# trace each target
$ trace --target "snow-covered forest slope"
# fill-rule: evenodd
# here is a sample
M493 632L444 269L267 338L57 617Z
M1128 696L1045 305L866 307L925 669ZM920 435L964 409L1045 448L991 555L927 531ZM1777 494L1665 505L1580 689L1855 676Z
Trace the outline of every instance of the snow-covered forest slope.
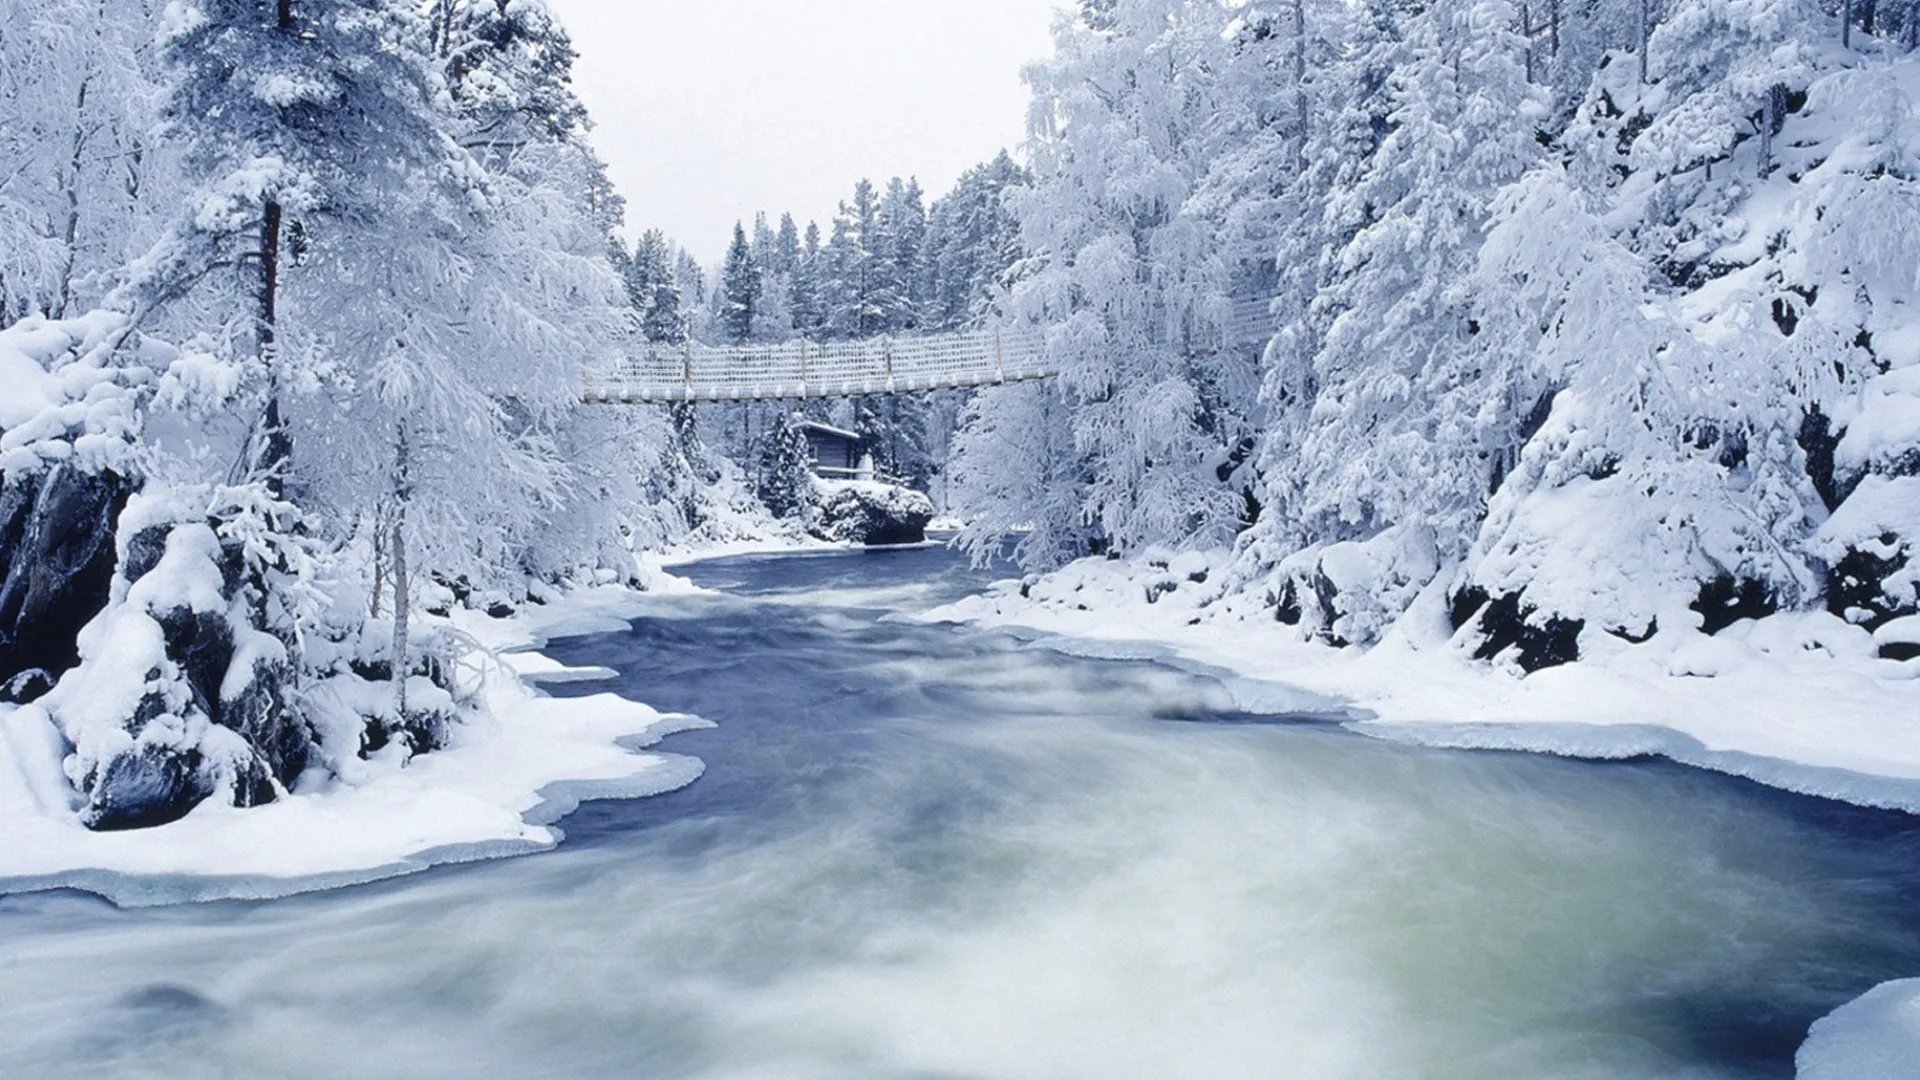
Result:
M1033 185L1012 195L1025 250L1008 305L1047 329L1067 374L1055 384L988 391L973 404L951 465L977 553L1019 534L1018 557L1037 570L1083 556L1232 548L1213 585L1238 608L1329 644L1366 646L1406 626L1477 658L1534 671L1670 633L1711 633L1772 611L1828 612L1825 634L1884 657L1883 676L1909 678L1920 640L1920 192L1920 55L1912 52L1920 12L1908 5L1790 0L1598 0L1580 3L1089 0L1059 29L1057 57L1034 67ZM1234 297L1271 295L1276 335L1263 354L1194 349L1193 331Z
M26 773L45 813L103 830L164 824L204 803L252 806L363 777L372 763L397 764L456 742L456 726L489 710L481 651L448 618L462 604L506 614L535 581L638 578L634 546L661 543L680 526L657 480L679 467L664 416L587 410L576 404L581 358L620 350L636 329L609 247L622 210L586 140L587 115L567 84L573 47L542 5L521 0L312 0L95 3L3 0L0 14L0 683L19 708L4 710L6 757Z

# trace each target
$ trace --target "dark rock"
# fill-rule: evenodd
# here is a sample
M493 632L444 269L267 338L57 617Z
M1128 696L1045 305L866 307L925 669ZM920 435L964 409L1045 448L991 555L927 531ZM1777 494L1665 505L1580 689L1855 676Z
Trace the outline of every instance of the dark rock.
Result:
M161 561L172 526L163 524L148 527L139 531L127 541L118 574L129 582L137 581L146 576Z
M1778 602L1764 583L1750 579L1739 579L1723 574L1702 584L1698 595L1691 608L1703 616L1702 631L1709 635L1717 634L1741 620L1763 618L1779 611Z
M1449 611L1450 623L1454 631L1459 631L1488 603L1490 596L1483 588L1470 585L1453 594L1449 600Z
M57 681L53 674L42 668L34 668L16 674L0 688L0 699L18 702L31 702L43 696L53 688Z
M81 628L105 608L110 596L116 558L114 523L138 484L115 473L84 473L63 465L41 474L5 477L0 483L0 683L14 700L30 700L45 692L50 680L18 677L35 669L56 677L79 663L76 641Z
M1480 642L1473 655L1476 660L1490 660L1512 649L1522 670L1530 673L1575 662L1580 659L1578 638L1585 628L1585 621L1552 616L1542 619L1537 609L1524 605L1521 594L1515 593L1492 597L1483 589L1469 586L1450 599L1450 613L1457 631L1473 622L1474 633Z
M119 831L160 826L181 819L212 793L201 774L201 760L198 751L177 752L150 745L118 755L107 762L92 786L90 801L81 818L87 827L98 831Z
M1298 595L1298 590L1294 582L1290 578L1284 584L1275 606L1275 620L1288 626L1298 626L1303 618L1303 612Z
M1827 577L1827 598L1829 611L1845 619L1853 612L1866 612L1864 626L1871 631L1894 619L1920 611L1920 595L1907 598L1903 604L1899 598L1888 596L1884 584L1889 578L1905 569L1911 556L1895 534L1887 533L1879 538L1891 556L1851 548L1829 569Z
M1658 619L1651 619L1643 630L1636 632L1623 627L1608 628L1607 633L1617 638L1633 644L1642 644L1652 639L1658 631Z
M495 619L505 619L513 617L516 612L512 605L503 601L491 604L485 611L488 616Z
M1834 431L1830 420L1816 404L1804 416L1796 440L1805 455L1807 472L1813 485L1829 511L1836 510L1850 491L1843 490L1836 476L1835 454L1841 435Z
M1882 659L1897 661L1905 661L1920 658L1920 643L1895 642L1880 646L1879 654Z

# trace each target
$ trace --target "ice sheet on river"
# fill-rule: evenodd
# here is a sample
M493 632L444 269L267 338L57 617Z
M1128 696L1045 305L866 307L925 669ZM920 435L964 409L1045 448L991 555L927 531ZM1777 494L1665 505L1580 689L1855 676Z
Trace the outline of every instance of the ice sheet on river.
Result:
M647 796L683 787L701 775L701 762L681 755L638 752L670 733L707 725L697 718L668 714L610 694L556 700L534 691L513 675L576 681L601 673L562 667L535 652L508 653L497 678L488 680L487 717L461 726L448 749L408 761L378 758L366 763L363 774L262 807L241 811L207 802L183 820L157 829L101 834L85 829L68 803L60 769L64 748L42 713L31 707L0 711L0 893L59 887L83 888L128 906L229 898L267 898L408 874L435 865L546 850L560 841L552 825L585 799ZM553 637L624 627L638 596L618 588L589 590L502 621L461 612L462 628L493 650L530 649Z

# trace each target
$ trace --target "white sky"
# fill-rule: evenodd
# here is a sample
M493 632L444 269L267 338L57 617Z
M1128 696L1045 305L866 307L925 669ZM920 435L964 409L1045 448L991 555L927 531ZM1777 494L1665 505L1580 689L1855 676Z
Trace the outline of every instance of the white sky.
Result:
M1048 54L1054 0L548 0L570 32L579 54L574 85L598 124L593 138L627 204L628 233L659 226L706 262L721 256L735 220L788 210L827 229L835 207L861 177L917 176L931 197L945 192L963 170L1005 148L1019 152L1029 95L1019 76L1024 63Z

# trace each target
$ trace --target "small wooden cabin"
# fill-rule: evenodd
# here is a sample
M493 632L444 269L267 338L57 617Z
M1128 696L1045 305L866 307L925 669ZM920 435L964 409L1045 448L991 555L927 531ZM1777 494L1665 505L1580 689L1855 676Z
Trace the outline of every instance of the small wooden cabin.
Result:
M813 471L816 475L829 478L851 478L863 473L862 465L865 455L861 438L857 433L817 422L805 421L798 425L808 441Z

